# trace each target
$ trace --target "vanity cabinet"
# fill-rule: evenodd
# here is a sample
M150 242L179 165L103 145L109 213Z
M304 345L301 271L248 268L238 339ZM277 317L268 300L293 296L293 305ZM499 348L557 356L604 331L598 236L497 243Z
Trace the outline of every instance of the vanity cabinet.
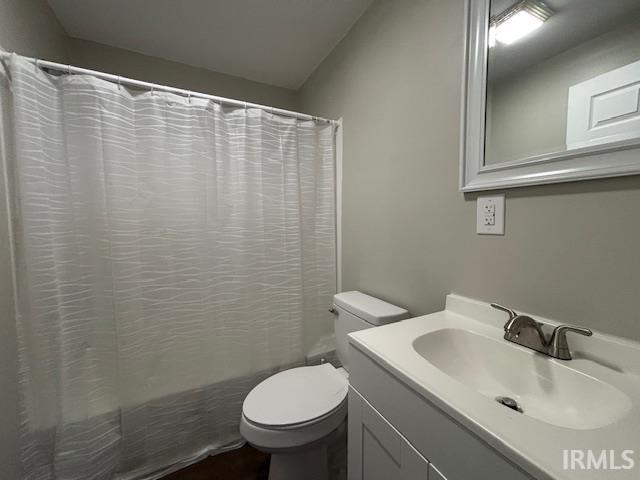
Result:
M348 480L466 480L478 479L489 480L536 480L518 466L428 400L405 384L352 344L350 348L350 370L348 456Z
M355 390L350 389L349 394L348 438L349 462L348 466L349 480L429 480L429 463L416 449Z

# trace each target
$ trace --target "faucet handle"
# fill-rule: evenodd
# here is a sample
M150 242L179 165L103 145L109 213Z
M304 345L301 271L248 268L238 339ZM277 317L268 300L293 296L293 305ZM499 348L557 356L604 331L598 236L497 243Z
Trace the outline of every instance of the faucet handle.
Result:
M549 341L549 354L554 357L564 360L571 360L571 356L567 341L566 334L569 332L577 333L586 336L592 336L593 334L592 330L583 327L567 325L560 325L554 329L554 330Z
M560 325L553 330L560 335L564 334L566 336L566 332L572 332L580 334L586 336L592 336L594 332L588 328L576 326L568 325Z
M513 319L514 318L518 315L515 311L510 308L501 305L496 303L491 303L490 306L496 309L506 312L510 316L509 320Z
M490 306L494 308L502 311L507 313L509 316L509 318L505 324L504 327L505 332L509 330L513 321L518 315L515 311L510 308L495 303L491 303Z

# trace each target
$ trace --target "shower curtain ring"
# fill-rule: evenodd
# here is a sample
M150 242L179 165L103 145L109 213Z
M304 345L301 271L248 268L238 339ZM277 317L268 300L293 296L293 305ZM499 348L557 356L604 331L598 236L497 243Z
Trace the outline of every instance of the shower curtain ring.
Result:
M121 76L118 76L117 79L118 89L121 89Z
M72 68L70 64L68 64L67 67L67 74L70 75L71 75L71 68Z

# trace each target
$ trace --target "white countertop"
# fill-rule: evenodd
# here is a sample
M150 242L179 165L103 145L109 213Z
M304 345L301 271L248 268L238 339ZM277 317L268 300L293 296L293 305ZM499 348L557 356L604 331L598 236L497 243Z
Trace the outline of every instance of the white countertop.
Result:
M487 337L502 339L505 314L493 309L487 304L456 295L448 295L446 310L440 312L350 334L350 342L404 383L447 413L537 479L580 480L638 480L640 476L640 344L635 342L595 332L592 337L570 336L569 343L575 359L568 361L548 359L613 386L631 399L630 407L623 417L611 424L595 429L573 429L554 425L508 409L443 372L419 354L412 346L415 339L425 334L447 328L466 330ZM592 450L598 456L602 450L614 451L616 466L624 464L621 453L626 450L633 450L634 468L625 470L564 470L562 451L566 449ZM556 325L559 322L530 315L545 324ZM514 348L523 349L534 355L540 355L523 347L510 343Z

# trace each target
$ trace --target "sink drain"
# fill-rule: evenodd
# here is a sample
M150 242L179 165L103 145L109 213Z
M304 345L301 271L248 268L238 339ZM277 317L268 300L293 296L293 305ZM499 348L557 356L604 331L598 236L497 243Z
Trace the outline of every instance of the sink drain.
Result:
M496 401L504 406L520 413L523 413L523 410L516 400L510 397L502 396L498 396L497 398L496 396Z

